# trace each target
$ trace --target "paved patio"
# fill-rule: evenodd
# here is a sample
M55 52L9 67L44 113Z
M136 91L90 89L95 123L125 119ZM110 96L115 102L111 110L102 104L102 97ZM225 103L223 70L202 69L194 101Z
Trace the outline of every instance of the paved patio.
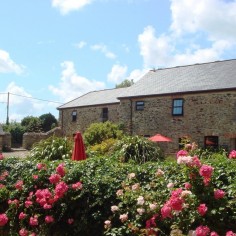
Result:
M4 157L27 157L25 156L29 155L29 151L25 149L19 148L15 148L10 152L4 152L2 153Z

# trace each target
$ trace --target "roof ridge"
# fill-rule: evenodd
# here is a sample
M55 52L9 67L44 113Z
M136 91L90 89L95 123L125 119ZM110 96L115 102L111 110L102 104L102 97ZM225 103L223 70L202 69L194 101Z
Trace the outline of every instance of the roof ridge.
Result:
M174 69L174 68L187 67L199 65L211 64L215 63L219 63L228 61L232 61L236 60L236 59L228 59L226 60L220 60L208 62L199 63L184 65L175 66L171 67L161 68L156 69L152 69L149 71L156 72L159 70Z

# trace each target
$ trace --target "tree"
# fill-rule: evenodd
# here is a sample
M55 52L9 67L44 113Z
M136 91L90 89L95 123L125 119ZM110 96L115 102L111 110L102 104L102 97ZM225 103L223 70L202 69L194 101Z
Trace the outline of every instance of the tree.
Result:
M42 125L41 120L37 117L32 116L28 116L24 118L23 118L21 122L21 125L25 127L27 133L28 132L41 132L42 130Z
M43 131L46 132L52 129L52 128L57 126L58 124L57 120L54 115L50 114L52 113L46 113L48 114L44 114L39 117L39 118L41 122Z
M134 84L133 78L132 80L125 79L124 81L119 84L116 84L116 88L120 88L129 87Z

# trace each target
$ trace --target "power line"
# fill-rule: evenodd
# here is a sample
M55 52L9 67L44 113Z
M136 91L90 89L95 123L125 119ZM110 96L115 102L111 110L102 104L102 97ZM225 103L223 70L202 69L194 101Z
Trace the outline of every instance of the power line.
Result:
M10 94L16 96L22 97L30 99L38 100L46 102L56 103L59 104L63 104L63 103L55 101L48 100L44 99L37 98L26 96L17 94L9 93Z

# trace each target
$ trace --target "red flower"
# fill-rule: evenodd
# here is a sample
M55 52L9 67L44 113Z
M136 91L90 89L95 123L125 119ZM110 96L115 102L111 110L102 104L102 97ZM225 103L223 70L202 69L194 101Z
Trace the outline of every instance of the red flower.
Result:
M210 233L210 229L206 226L202 226L202 225L198 227L197 227L195 232L196 234L196 236L206 236Z
M231 159L235 159L236 157L236 150L232 150L229 155L230 160Z
M61 176L62 175L56 174L52 174L49 178L49 180L51 184L55 184L59 182L60 182Z
M0 226L3 226L7 224L8 220L8 218L6 214L4 213L2 214L0 214Z
M25 219L25 218L27 215L23 212L20 213L18 218L21 220Z
M4 158L3 154L1 152L0 154L0 160L3 160Z
M76 182L78 183L72 184L72 189L76 190L77 189L82 189L82 183L80 182Z
M19 190L22 190L23 186L23 181L22 180L18 180L15 185L15 188Z
M222 190L218 189L214 191L214 198L216 199L220 199L224 197L225 196L225 192Z
M30 224L32 226L37 226L38 224L38 217L36 216L32 217L30 217L29 225Z
M28 236L28 231L27 230L23 228L23 229L20 230L19 233L20 236Z
M57 184L55 190L56 195L60 198L64 196L63 195L67 192L68 188L67 184L65 182L61 182Z
M55 221L54 220L53 216L46 216L45 219L46 224L47 223L51 223Z
M57 173L61 176L63 177L65 174L65 172L64 163L61 163L61 165L60 163L56 169Z
M198 213L202 216L204 216L206 213L208 209L206 205L207 204L200 204L197 209Z

